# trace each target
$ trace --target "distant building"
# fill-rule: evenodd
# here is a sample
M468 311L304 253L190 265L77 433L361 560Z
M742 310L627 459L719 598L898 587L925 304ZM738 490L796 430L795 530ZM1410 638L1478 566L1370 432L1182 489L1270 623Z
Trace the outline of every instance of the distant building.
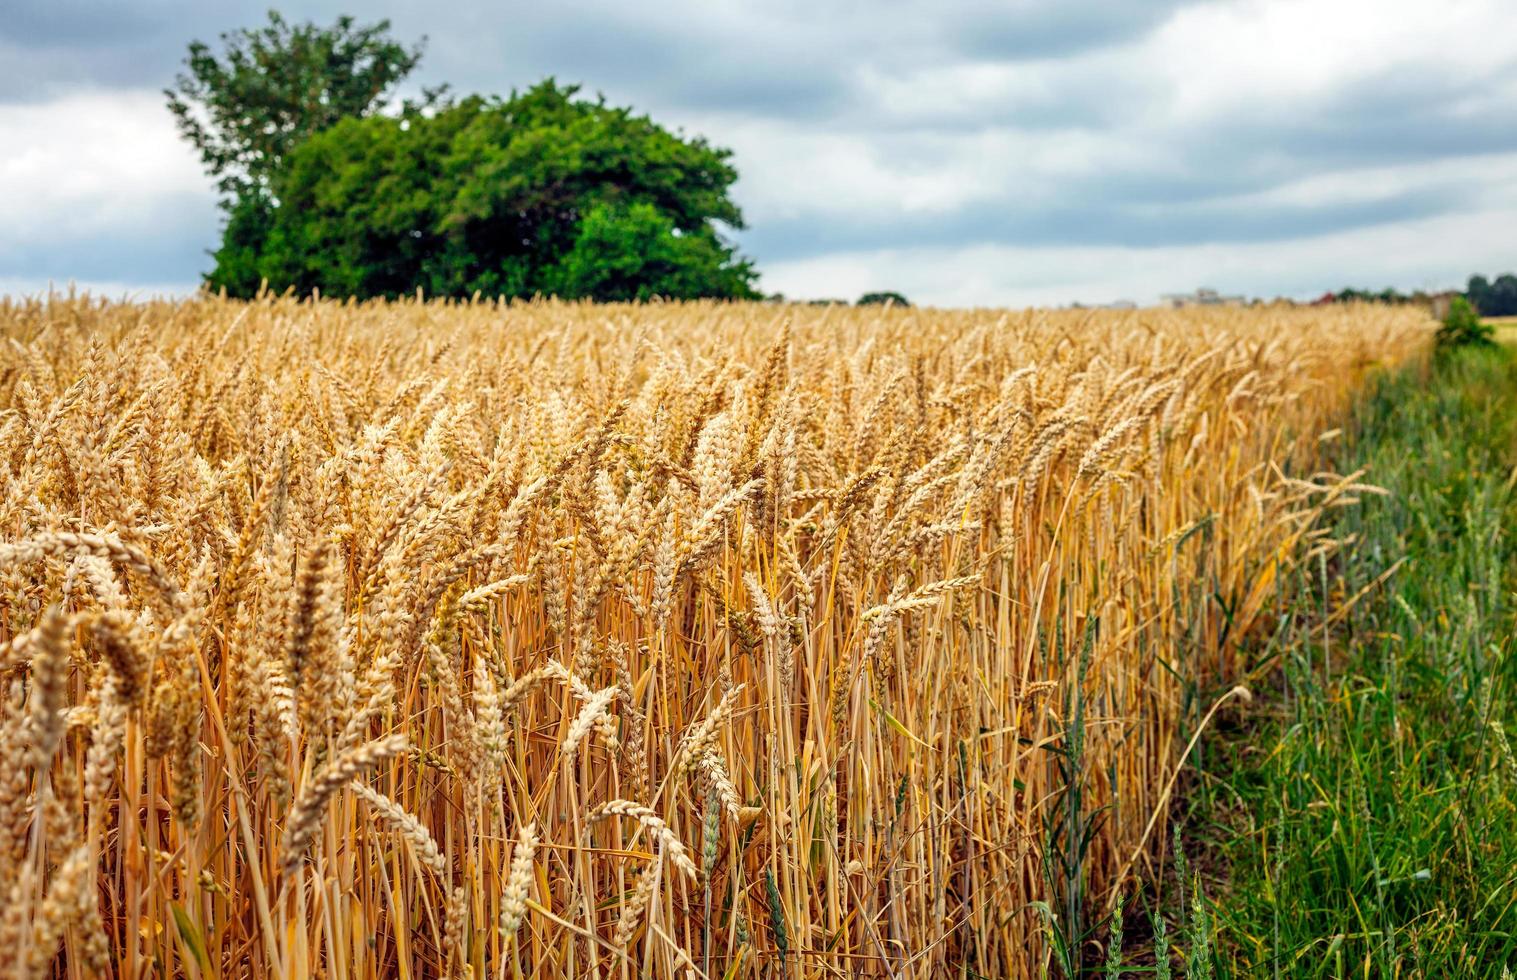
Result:
M1071 302L1067 308L1075 310L1093 309L1116 310L1138 310L1138 306L1134 301L1124 299L1110 302L1089 304L1077 301Z
M1456 297L1464 295L1457 291L1443 291L1428 295L1428 304L1431 316L1435 319L1442 320L1448 316L1452 301Z
M1247 304L1244 296L1220 295L1216 289L1202 287L1191 293L1175 294L1168 294L1161 296L1161 305L1176 308L1195 306L1241 306Z

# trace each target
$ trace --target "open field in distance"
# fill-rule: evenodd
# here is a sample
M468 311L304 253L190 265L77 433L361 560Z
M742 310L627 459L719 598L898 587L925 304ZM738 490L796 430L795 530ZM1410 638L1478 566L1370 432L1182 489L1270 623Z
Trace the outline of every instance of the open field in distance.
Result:
M1495 328L1495 336L1498 341L1509 344L1517 341L1517 316L1505 316L1501 317L1481 317L1484 322L1491 325Z

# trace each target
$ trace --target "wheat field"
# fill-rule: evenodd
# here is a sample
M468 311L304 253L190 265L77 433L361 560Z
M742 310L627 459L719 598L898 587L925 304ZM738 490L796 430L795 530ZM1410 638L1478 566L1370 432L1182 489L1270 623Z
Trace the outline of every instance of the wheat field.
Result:
M1313 456L1365 372L1421 354L1435 326L1418 311L1380 307L1122 312L947 311L704 304L629 306L187 300L131 304L61 296L0 303L0 626L4 695L0 702L0 938L17 977L1007 977L1044 975L1061 942L1094 949L1103 912L1154 872L1186 740L1252 668L1247 641L1267 615L1281 569L1330 548L1315 519L1365 490L1354 475L1316 474Z

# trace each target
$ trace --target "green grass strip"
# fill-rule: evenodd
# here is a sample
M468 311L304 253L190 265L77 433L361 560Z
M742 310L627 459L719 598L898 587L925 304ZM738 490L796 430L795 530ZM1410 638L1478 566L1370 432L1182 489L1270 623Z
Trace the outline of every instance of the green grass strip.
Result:
M1517 530L1511 483L1517 432L1517 367L1507 349L1457 352L1379 380L1360 401L1335 461L1340 473L1368 467L1367 480L1390 491L1334 512L1333 535L1350 543L1340 554L1314 562L1284 589L1274 650L1284 650L1275 690L1263 691L1244 728L1213 741L1189 802L1184 835L1220 872L1211 888L1209 914L1215 936L1212 968L1218 976L1345 977L1502 977L1504 967L1517 972L1517 659L1509 641L1513 620L1512 576ZM1329 630L1323 614L1364 588L1404 556L1408 561Z

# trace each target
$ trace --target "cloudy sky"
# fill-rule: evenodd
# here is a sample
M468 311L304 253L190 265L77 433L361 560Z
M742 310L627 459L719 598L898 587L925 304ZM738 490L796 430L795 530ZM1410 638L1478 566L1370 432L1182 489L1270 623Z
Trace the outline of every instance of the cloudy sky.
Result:
M387 15L400 38L429 37L415 85L450 82L455 91L504 92L552 73L733 149L741 177L735 192L750 227L737 238L763 271L763 288L799 297L854 297L867 289L894 288L919 301L947 305L1141 301L1201 285L1253 295L1310 296L1341 285L1435 287L1461 284L1470 272L1517 270L1517 5L1510 0L838 0L485 2L337 4L304 0L280 6L287 17L328 22L346 8L369 20ZM69 281L118 294L192 291L218 235L215 196L191 152L177 138L160 90L171 82L189 42L262 21L267 4L176 0L7 0L0 22L0 292L32 292Z

